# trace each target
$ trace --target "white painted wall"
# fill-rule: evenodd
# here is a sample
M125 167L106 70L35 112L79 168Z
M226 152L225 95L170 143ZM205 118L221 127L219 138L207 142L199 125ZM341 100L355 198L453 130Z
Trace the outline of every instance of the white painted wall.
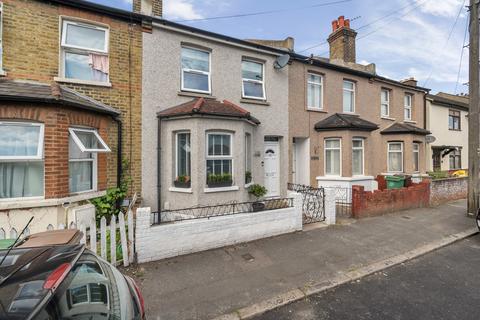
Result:
M259 239L292 232L302 230L302 210L301 195L294 194L294 207L276 210L270 210L258 212L215 217L208 219L198 219L174 222L151 226L151 208L138 208L136 214L136 249L138 262L142 263L201 251Z
M294 183L306 185L310 185L310 138L295 138L294 150L295 164L294 171L295 169L294 179Z

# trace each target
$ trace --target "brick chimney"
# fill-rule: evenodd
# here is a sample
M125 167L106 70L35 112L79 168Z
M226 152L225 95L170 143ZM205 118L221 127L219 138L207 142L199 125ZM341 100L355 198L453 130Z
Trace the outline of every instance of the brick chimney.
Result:
M163 13L163 5L162 0L133 0L133 12L140 13L146 15L153 16L157 16L161 17Z
M411 86L415 86L413 87L417 86L418 81L415 78L411 77L410 78L402 80L400 82L406 85Z
M332 32L329 37L328 40L330 47L330 60L341 60L345 62L356 63L356 43L355 39L357 34L354 30L350 28L350 20L343 17L345 16L341 16L336 20L332 21Z

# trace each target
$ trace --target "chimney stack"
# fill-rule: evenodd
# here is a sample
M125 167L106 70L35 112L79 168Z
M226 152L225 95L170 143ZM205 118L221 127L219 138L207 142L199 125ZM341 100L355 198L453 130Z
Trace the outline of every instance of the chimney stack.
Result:
M356 43L355 39L357 34L354 30L350 28L350 20L345 18L344 16L340 16L337 20L332 21L332 32L329 37L328 40L330 47L330 60L341 60L345 62L354 63L356 62Z
M411 77L410 78L399 81L404 84L409 86L413 86L416 87L418 82L415 78Z
M163 13L163 1L161 0L133 0L133 12L138 13L144 14L145 15L161 17Z

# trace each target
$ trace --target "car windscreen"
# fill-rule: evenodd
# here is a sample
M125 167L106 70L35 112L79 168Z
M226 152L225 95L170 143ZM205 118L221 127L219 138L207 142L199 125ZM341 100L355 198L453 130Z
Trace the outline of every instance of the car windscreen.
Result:
M117 319L122 320L137 319L141 319L134 297L128 284L122 274L114 267L107 262L97 257L89 251L85 251L56 291L53 297L42 309L36 316L34 320L67 319L87 319L91 320L102 319Z

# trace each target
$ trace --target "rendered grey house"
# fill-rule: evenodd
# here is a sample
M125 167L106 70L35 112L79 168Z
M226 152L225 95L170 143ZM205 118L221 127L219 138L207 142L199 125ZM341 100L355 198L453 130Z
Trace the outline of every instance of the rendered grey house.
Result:
M145 206L150 206L153 210L186 208L199 205L210 205L235 201L251 201L247 189L252 182L264 185L268 191L267 197L285 196L288 176L288 65L280 69L274 69L274 62L285 51L181 25L153 16L151 33L144 33L143 46L142 167L143 198Z

